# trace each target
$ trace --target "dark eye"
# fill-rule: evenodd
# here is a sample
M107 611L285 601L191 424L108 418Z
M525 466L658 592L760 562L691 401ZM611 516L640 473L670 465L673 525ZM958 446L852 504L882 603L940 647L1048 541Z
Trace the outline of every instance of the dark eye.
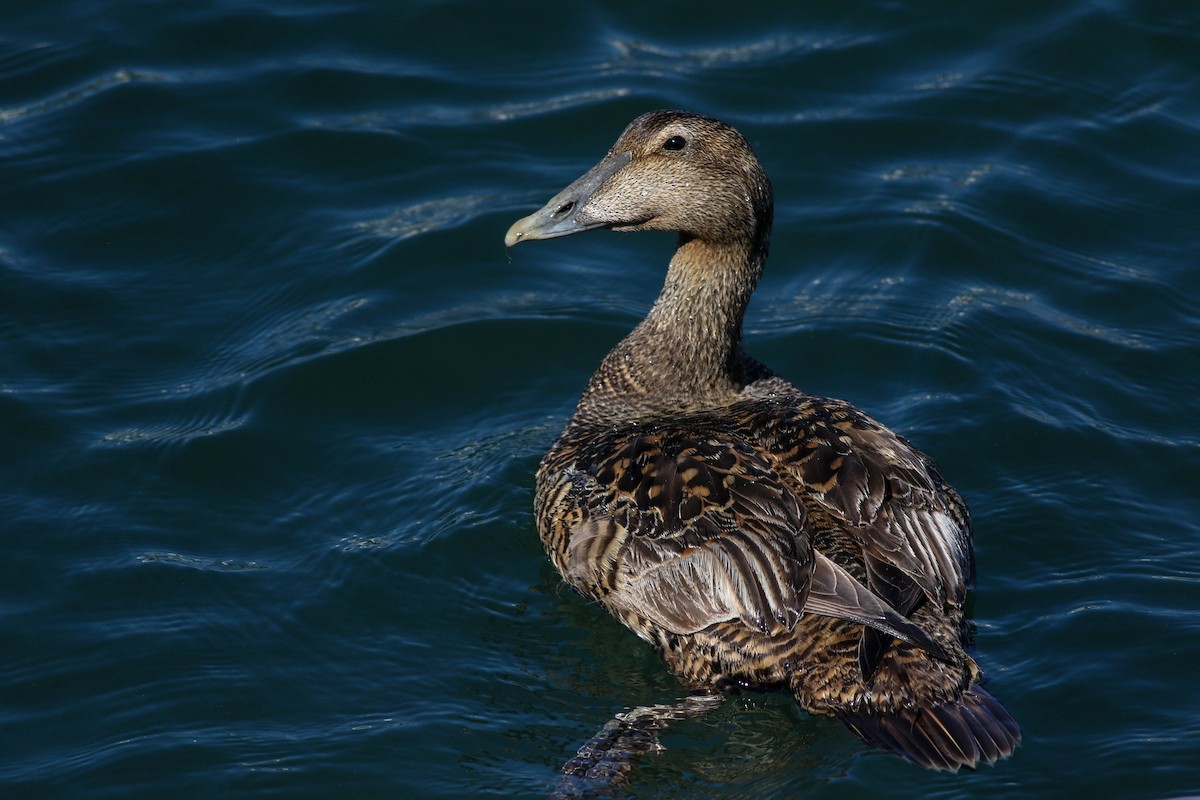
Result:
M684 137L676 135L671 137L664 142L661 148L668 151L679 151L684 149L687 145L687 141Z

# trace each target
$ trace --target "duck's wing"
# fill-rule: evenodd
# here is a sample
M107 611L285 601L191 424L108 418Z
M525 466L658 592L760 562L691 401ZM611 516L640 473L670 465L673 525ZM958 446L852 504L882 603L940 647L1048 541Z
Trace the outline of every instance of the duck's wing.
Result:
M786 451L787 467L821 507L845 523L845 529L862 548L871 588L905 614L916 604L909 579L917 585L925 596L939 604L961 604L974 573L969 515L961 498L942 478L935 464L907 441L848 404L826 400L802 406L796 413L780 416L768 427L774 451Z
M670 633L689 634L731 619L771 636L793 628L804 612L847 618L869 625L943 656L944 652L926 634L838 566L813 550L804 531L804 513L795 495L780 478L767 458L743 441L722 437L681 435L679 431L663 430L605 437L598 456L576 450L570 466L559 473L559 490L548 490L549 505L538 510L544 526L561 526L547 537L567 581L626 620L633 614Z
M802 534L803 512L795 498L773 474L767 461L752 449L709 436L681 435L680 430L658 430L580 438L577 450L565 452L570 465L562 471L555 506L544 511L545 524L566 526L557 537L561 571L569 583L615 612L634 613L673 634L694 633L716 623L736 619L760 631L793 628L803 612L813 567L813 554Z

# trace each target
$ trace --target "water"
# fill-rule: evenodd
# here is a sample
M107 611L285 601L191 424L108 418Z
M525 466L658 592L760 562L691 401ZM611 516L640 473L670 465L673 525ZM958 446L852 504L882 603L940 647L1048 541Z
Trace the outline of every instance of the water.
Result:
M0 15L0 472L4 559L0 559L0 786L5 797L544 797L560 764L616 711L680 697L678 685L639 641L560 585L530 526L532 474L599 358L644 314L661 281L671 237L601 233L503 251L503 231L598 159L630 118L655 107L683 107L725 118L749 137L773 178L778 205L772 258L747 320L751 351L808 390L852 400L932 453L974 509L980 573L972 605L989 686L1022 722L1026 740L1012 761L959 777L927 773L863 747L835 723L808 718L783 696L743 695L712 716L676 725L635 774L630 797L1177 797L1200 792L1200 499L1200 345L1200 13L1191 2L851 3L825 7L617 4L314 2L60 2L10 4Z

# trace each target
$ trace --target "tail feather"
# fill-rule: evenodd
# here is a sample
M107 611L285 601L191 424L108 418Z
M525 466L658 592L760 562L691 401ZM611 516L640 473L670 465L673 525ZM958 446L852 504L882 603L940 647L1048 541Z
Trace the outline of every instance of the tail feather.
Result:
M1020 741L1021 735L1016 722L998 700L980 686L976 685L968 689L957 701L934 707L889 713L843 712L837 715L848 728L866 742L889 750L927 768L957 772L963 766L972 768L981 763L989 764L1011 755Z

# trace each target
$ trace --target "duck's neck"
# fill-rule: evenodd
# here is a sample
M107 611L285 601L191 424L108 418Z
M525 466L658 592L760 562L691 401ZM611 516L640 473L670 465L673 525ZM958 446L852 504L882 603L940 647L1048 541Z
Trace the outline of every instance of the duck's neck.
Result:
M719 406L733 401L750 377L746 374L749 361L742 349L742 325L748 302L760 276L768 245L765 233L750 240L716 242L682 237L670 263L663 290L645 319L605 358L589 384L576 413L576 421L597 422L628 421Z

